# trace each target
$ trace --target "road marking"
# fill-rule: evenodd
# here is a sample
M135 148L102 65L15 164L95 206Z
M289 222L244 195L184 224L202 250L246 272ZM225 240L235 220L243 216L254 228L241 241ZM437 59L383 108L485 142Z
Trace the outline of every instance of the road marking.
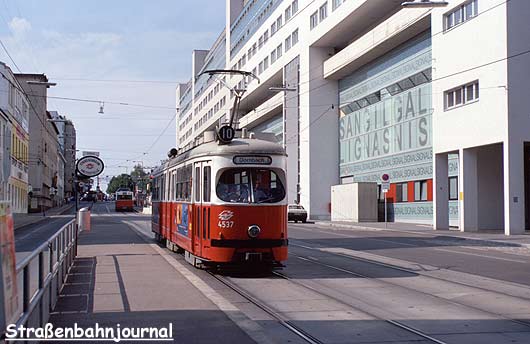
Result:
M297 229L301 229L306 231L324 233L322 234L327 234L344 237L353 238L361 238L367 240L375 240L395 244L412 247L420 247L420 246L412 244L396 242L396 241L389 240L377 238L368 238L360 236L356 236L338 233L333 233L321 230L315 230L296 227ZM294 239L301 240L307 240L309 239L304 239L296 238Z
M418 245L398 242L391 240L376 238L368 238L361 236L350 235L338 233L334 233L328 232L324 230L317 230L302 228L298 226L295 228L311 232L317 232L325 234L351 238L361 238L367 240L372 240L386 242L404 246L415 247L419 249L427 249L430 247L426 247ZM434 247L433 249L435 250L466 255L478 256L487 258L520 263L526 264L530 263L529 261L526 261L514 259L504 258L488 255L477 254L477 253L464 252L447 249L438 248ZM461 245L455 247L464 247L467 249L471 249L478 250L478 248L467 246L465 242L462 242ZM500 252L501 254L510 255L515 255L507 252ZM437 240L436 238L431 236L430 240ZM293 238L299 240L309 240L307 239ZM471 240L478 240L476 239L468 239ZM382 251L386 248L381 248Z
M139 226L132 222L124 221L132 229L139 234L145 240L148 245L152 248L178 272L184 276L192 285L213 303L222 311L239 327L256 342L260 344L270 344L275 343L266 336L262 327L256 322L248 317L228 300L221 295L200 278L187 269L182 263L172 257L168 252L157 245L149 242L146 238L145 232Z
M453 250L438 248L434 248L434 250L447 252L460 254L467 255L482 257L486 258L499 260L526 264L530 263L527 261L518 260L505 258L490 256L491 255L486 255L474 253L457 251Z

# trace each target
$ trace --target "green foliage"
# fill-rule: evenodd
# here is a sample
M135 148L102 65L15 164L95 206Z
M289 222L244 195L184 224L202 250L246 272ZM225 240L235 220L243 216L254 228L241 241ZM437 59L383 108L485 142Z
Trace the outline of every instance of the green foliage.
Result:
M142 190L145 194L149 178L148 173L146 173L141 165L137 165L133 167L133 171L129 174L124 173L118 176L114 176L110 181L106 190L107 194L114 193L117 189L122 188L128 188L132 191L134 191L136 185L138 188L138 190Z
M106 190L107 194L115 193L117 189L122 188L130 188L132 191L134 187L134 184L130 175L124 173L118 176L113 176L108 185Z

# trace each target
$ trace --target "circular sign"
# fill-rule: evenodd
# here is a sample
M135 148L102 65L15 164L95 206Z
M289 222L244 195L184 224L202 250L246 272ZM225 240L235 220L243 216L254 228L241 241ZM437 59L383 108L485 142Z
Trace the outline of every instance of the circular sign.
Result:
M386 174L384 174L381 176L381 180L385 182L389 181L390 178L388 174L384 173Z
M220 127L217 134L219 139L222 143L228 143L232 141L235 136L235 129L232 127L228 125L223 125L225 126Z
M95 156L84 156L77 161L76 168L77 172L82 175L86 177L93 177L97 176L102 173L104 168L104 164L102 160Z

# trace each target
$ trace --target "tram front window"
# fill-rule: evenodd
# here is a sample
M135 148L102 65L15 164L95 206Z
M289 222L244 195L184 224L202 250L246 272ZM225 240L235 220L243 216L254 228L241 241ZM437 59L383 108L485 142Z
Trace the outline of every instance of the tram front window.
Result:
M216 189L218 197L225 202L236 203L277 203L284 199L285 195L285 191L282 183L278 175L273 171L269 169L261 169L253 168L251 169L233 169L223 172L220 178Z
M132 200L132 195L118 195L117 198L117 200Z

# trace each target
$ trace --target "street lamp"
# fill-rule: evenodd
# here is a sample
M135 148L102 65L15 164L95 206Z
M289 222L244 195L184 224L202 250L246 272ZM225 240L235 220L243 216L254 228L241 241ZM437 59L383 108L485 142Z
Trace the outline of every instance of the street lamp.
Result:
M444 7L448 5L448 1L428 0L414 0L412 1L406 1L401 4L402 7L409 8L427 8L440 7Z

